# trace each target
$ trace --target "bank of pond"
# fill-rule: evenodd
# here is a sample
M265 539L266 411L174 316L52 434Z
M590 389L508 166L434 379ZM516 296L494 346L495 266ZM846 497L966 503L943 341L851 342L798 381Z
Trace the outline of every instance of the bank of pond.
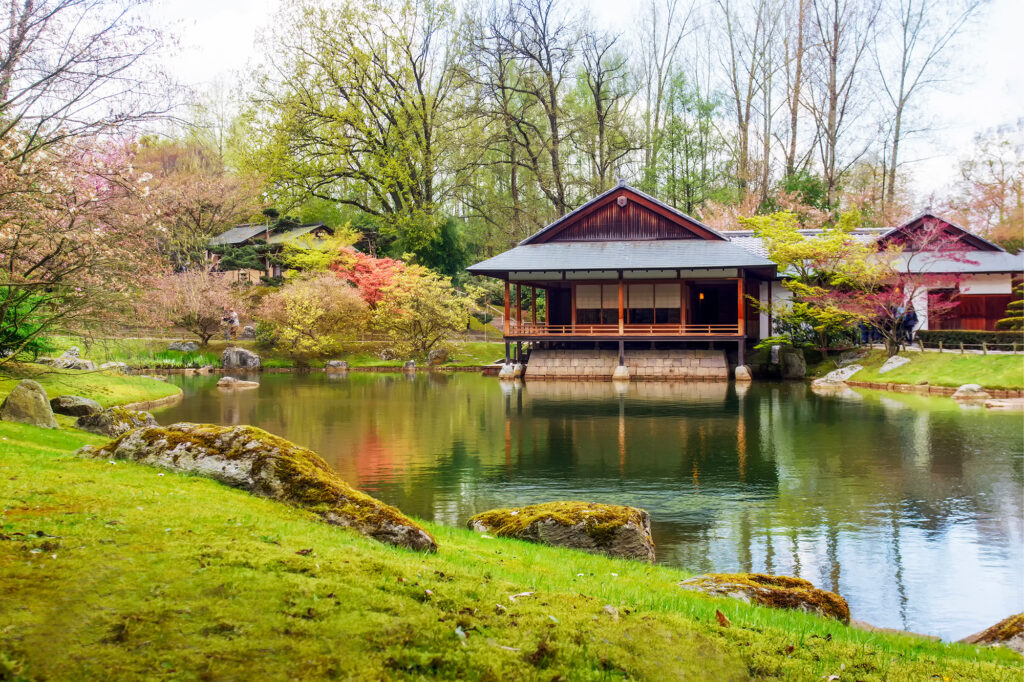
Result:
M50 677L76 676L105 664L128 675L161 661L185 671L246 665L243 641L270 641L254 660L284 672L283 655L347 677L384 669L388 676L456 677L487 672L498 678L615 673L664 680L663 669L727 678L756 677L895 679L954 673L976 679L1011 679L1021 662L1011 652L938 644L917 638L859 631L794 611L773 611L697 596L678 586L692 575L718 572L798 576L846 598L853 617L883 627L960 639L1023 609L1019 416L961 409L952 400L866 391L817 396L806 384L652 383L509 383L473 374L256 374L256 390L217 389L218 376L171 375L166 381L126 379L184 399L153 411L159 423L252 424L320 454L332 475L412 516L437 542L437 554L413 555L319 523L290 507L267 506L214 484L102 457L91 461L70 455L82 445L102 446L110 440L71 430L65 417L53 432L2 422L4 523L12 589L30 585L17 612L22 643L0 635L0 651ZM647 509L658 565L616 560L459 530L474 515L492 509L575 498ZM78 612L106 605L64 633L88 641L89 660L43 660L23 643L42 644L52 625L38 611L58 594ZM75 586L76 571L87 576L95 591ZM633 638L659 643L639 653ZM175 659L163 645L192 651ZM184 595L189 580L197 580L197 595Z

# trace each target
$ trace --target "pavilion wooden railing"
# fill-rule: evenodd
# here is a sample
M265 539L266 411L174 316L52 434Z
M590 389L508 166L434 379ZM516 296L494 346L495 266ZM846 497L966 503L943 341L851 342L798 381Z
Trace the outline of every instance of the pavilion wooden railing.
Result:
M692 324L624 324L621 332L618 324L590 324L558 325L539 323L516 323L513 319L509 326L509 336L605 336L643 337L656 336L742 336L742 323L714 325Z

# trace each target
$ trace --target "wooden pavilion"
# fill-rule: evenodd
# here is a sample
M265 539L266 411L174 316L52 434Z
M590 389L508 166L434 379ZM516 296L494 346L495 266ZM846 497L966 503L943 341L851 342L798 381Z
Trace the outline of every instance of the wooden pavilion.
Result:
M626 343L647 342L649 347L708 347L719 341L735 345L741 365L746 344L767 335L767 324L748 297L767 302L777 267L770 261L736 244L703 223L630 186L621 183L522 241L514 248L468 268L470 273L498 278L505 282L504 334L507 360L511 343L532 342L535 346L569 348L617 342L621 366ZM545 303L543 311L537 309L537 291L543 291ZM529 309L523 309L524 291L529 289Z

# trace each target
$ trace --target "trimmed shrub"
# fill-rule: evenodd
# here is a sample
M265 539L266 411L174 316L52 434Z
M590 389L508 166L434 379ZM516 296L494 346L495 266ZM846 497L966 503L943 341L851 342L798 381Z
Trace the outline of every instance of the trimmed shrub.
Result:
M945 348L956 348L962 343L968 347L980 347L983 343L993 347L998 346L1012 347L1014 343L1024 347L1024 334L1020 331L951 330L920 330L915 336L928 347L938 347L940 341Z

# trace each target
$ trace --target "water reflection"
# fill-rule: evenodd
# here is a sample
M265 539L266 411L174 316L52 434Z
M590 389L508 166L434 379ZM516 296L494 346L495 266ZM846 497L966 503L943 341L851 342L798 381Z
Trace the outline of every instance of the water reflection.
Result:
M178 377L187 400L156 415L162 423L184 420L255 424L316 450L355 485L414 514L453 525L486 508L569 498L638 505L651 511L659 560L694 570L752 570L799 575L847 596L858 619L958 638L1024 608L1022 501L1024 481L1020 416L962 411L949 399L866 392L819 394L803 384L737 386L726 383L503 382L473 375L352 374L264 375L256 391L217 392L210 377Z

